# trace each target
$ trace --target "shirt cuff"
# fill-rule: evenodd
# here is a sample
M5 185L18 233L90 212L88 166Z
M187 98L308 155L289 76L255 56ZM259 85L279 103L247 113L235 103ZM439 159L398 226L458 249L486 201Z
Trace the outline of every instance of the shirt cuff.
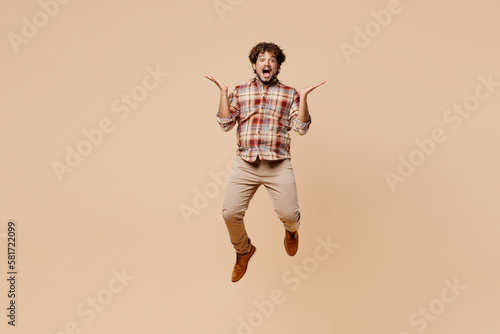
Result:
M304 123L300 119L296 118L296 124L297 128L301 129L305 129L309 126L311 122L311 118L309 118L309 121Z
M232 123L233 119L231 115L229 117L225 118L221 118L217 116L215 117L217 117L217 121L221 124L225 124Z

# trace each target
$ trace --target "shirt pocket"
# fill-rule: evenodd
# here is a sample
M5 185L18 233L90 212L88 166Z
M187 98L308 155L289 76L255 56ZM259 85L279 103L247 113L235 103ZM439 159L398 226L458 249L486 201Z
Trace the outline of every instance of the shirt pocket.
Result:
M257 109L258 111L258 106L246 105L247 106L242 106L240 110L240 120L245 120L251 116Z
M289 109L285 107L281 107L280 105L271 105L269 109L270 115L273 119L273 121L278 123L283 126L287 126L288 124L289 113L290 111Z

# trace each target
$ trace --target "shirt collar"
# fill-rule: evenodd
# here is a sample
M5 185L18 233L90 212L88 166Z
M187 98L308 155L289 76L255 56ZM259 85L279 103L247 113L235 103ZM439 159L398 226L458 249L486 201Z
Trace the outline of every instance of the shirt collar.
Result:
M254 77L254 82L260 90L264 90L275 85L279 83L279 81L277 77L276 77L266 86L264 86L262 82L257 78L259 77Z

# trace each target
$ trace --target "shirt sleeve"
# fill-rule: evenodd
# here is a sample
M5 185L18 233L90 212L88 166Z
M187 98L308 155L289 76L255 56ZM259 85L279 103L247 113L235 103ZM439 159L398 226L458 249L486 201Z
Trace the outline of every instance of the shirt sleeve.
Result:
M307 133L309 129L311 123L311 119L310 115L309 118L308 122L303 122L299 119L298 118L298 113L300 101L300 97L299 93L295 90L293 98L292 108L290 114L290 123L292 126L293 130L297 132L298 134L303 135Z
M228 101L230 113L230 116L226 118L222 118L218 117L218 112L216 117L222 131L229 131L233 128L236 123L240 113L239 97L237 91L237 86L232 93L228 97Z

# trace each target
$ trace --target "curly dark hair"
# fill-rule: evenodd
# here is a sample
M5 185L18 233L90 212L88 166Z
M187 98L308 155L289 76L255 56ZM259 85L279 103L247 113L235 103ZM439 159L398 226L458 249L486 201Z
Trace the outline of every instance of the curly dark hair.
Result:
M253 47L250 52L249 54L249 58L252 64L255 64L259 55L259 54L267 52L272 53L273 53L279 66L283 63L285 62L286 56L281 48L277 45L273 43L261 42Z

